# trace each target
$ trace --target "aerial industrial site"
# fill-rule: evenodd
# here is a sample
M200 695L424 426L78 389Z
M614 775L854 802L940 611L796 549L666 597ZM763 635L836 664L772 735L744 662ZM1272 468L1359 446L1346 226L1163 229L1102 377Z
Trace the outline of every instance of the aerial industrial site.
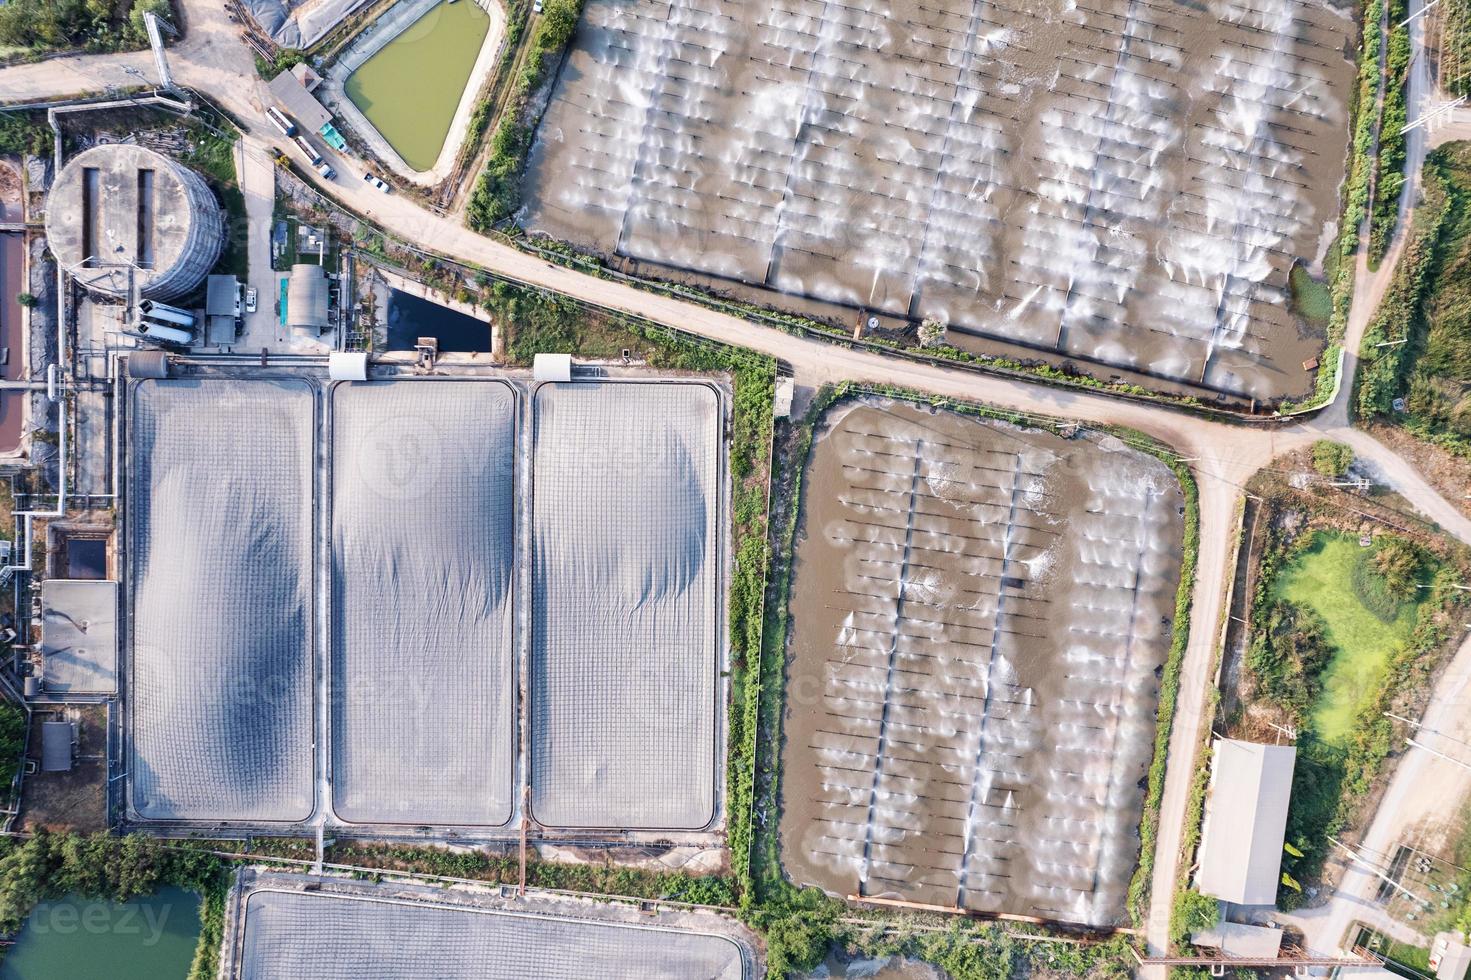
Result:
M0 2L0 644L0 976L255 980L280 977L1003 980L1234 975L1466 977L1471 954L1471 721L1460 707L1471 666L1471 329L1464 315L1471 272L1471 4L1466 0L1011 3L761 0L101 0L95 5Z

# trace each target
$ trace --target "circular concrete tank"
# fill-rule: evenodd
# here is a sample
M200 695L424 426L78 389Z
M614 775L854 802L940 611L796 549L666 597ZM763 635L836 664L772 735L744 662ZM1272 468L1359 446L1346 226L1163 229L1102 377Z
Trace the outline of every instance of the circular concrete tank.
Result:
M222 212L204 178L174 160L140 146L108 143L83 151L66 164L56 178L47 202L46 230L50 247L62 267L88 290L125 297L132 283L142 297L170 301L195 289L218 260L224 245L225 227Z

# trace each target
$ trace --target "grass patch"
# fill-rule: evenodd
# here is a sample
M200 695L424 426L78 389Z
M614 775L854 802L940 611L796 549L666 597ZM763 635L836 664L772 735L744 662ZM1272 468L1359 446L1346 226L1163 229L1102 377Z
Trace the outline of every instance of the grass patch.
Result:
M1313 325L1326 327L1333 313L1333 298L1331 286L1326 280L1315 279L1301 261L1292 266L1289 278L1292 312Z
M1383 683L1385 669L1394 653L1409 641L1417 618L1418 602L1394 602L1392 619L1382 618L1392 600L1375 598L1377 609L1367 605L1361 596L1370 586L1356 587L1356 581L1379 576L1368 564L1370 552L1348 535L1317 532L1284 568L1276 586L1276 597L1315 613L1322 623L1324 636L1335 650L1319 677L1320 690L1308 712L1316 735L1328 743L1343 743L1353 727L1354 718L1365 697Z

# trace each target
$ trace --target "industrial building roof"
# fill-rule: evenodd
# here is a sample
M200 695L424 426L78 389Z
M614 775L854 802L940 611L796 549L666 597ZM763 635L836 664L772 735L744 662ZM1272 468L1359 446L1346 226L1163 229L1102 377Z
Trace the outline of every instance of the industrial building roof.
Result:
M299 329L320 331L328 325L329 292L328 283L324 269L317 265L299 263L292 267L288 284L286 313L287 325Z
M42 772L67 772L72 769L73 759L73 743L75 735L74 724L66 721L47 721L42 724Z
M269 82L268 87L272 96L295 121L308 132L315 132L332 119L331 115L303 84L301 80L290 72L282 72Z
M239 281L235 275L210 275L207 279L207 294L205 311L207 316L236 316L239 297Z
M1217 739L1214 744L1210 789L1205 810L1197 885L1201 893L1242 905L1275 905L1295 758L1294 746L1274 746L1229 739Z
M1441 932L1434 937L1430 962L1430 966L1437 980L1464 980L1471 965L1471 948L1461 942L1456 933Z
M112 581L52 579L42 582L42 648L43 658L42 687L48 694L112 694L117 690L118 639L117 626L117 583Z

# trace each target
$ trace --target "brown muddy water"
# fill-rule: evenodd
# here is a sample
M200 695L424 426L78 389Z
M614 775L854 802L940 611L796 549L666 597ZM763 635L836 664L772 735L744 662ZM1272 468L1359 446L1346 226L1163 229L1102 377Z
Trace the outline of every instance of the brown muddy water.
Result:
M824 421L809 463L791 603L793 627L784 746L781 836L785 868L795 881L831 892L1107 926L1123 919L1126 887L1137 859L1144 780L1152 752L1160 673L1169 645L1183 538L1183 495L1167 466L1111 437L1056 435L899 403L852 403L834 409Z
M1319 261L1331 236L1346 156L1352 18L1329 3L1298 0L1008 0L1004 3L788 0L592 0L532 152L524 225L601 252L697 273L713 284L802 312L805 300L917 322L928 317L950 324L952 342L977 350L1048 354L1214 391L1270 399L1306 393L1312 378L1302 365L1324 342L1287 310L1293 260Z

